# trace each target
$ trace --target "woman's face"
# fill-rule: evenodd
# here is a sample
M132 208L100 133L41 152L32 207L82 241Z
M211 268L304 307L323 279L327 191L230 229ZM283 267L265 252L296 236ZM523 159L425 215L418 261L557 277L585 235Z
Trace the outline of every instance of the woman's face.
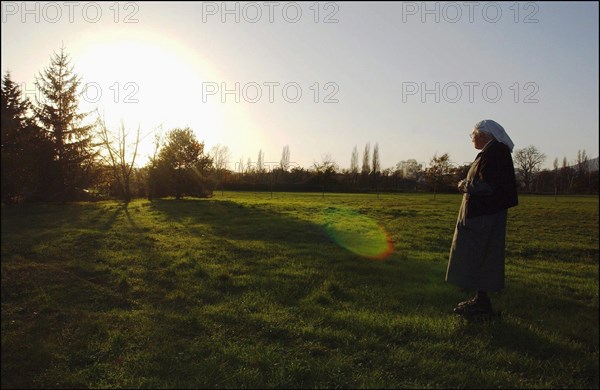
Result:
M483 149L483 148L489 140L489 137L484 133L475 130L471 133L471 139L475 148L475 149L479 150Z

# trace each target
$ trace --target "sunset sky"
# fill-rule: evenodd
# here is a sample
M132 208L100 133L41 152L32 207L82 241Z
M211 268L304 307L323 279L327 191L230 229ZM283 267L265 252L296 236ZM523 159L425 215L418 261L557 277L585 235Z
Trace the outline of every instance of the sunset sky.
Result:
M83 110L99 109L114 129L121 119L129 129L142 128L144 160L149 155L153 129L162 124L162 129L190 126L208 150L216 144L227 145L231 151L230 170L242 159L255 161L261 147L267 162L278 162L284 145L290 146L292 162L307 168L328 153L342 168L349 168L352 149L357 146L361 157L366 142L379 143L382 168L393 167L400 160L415 159L426 164L434 154L448 153L456 164L472 162L476 154L468 137L476 121L492 118L504 126L518 148L534 145L547 156L545 166L550 168L555 157L575 160L578 150L585 149L590 158L598 157L598 3L525 2L521 3L323 2L292 3L282 2L151 2L88 3L2 2L2 74L8 70L31 98L35 96L34 77L49 64L51 54L64 45L83 84L90 86L81 101Z

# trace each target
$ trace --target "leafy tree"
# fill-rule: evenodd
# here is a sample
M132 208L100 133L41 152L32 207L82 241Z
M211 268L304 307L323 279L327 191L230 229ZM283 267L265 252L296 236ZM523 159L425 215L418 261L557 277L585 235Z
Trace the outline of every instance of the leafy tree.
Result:
M313 167L317 178L321 183L322 195L324 197L325 188L326 184L330 183L334 181L334 177L338 169L337 163L333 160L329 154L322 156L321 162L318 163L316 162L313 163Z
M56 185L55 192L58 198L63 200L71 199L80 195L82 190L91 184L95 154L92 143L92 124L84 125L83 122L88 114L78 112L80 78L74 73L68 56L62 47L60 52L53 55L49 66L36 77L35 85L42 95L41 101L36 98L34 109L37 119L41 125L50 135L53 144L54 158L56 165L53 181Z
M442 155L443 156L438 157L436 153L430 161L430 166L426 169L425 174L428 180L434 191L434 199L435 199L437 191L443 186L448 184L449 179L452 177L453 169L448 152Z
M518 175L522 180L527 191L531 191L534 178L536 174L540 171L541 165L547 157L534 146L532 145L525 148L516 150L514 156L514 160L518 168Z
M206 173L208 169L212 164L211 158L204 154L204 143L199 142L191 129L188 127L183 129L177 128L170 131L166 136L166 142L159 152L157 160L156 175L158 180L159 194L164 195L174 195L178 200L185 194L200 196L209 196L212 192L212 185L206 177Z

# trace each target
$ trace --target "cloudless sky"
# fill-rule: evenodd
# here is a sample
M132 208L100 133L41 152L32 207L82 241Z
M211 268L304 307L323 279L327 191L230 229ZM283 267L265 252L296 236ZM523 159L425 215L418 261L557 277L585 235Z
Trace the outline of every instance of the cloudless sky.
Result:
M264 150L266 162L278 162L285 144L290 147L292 161L305 168L329 154L341 168L349 168L352 149L357 146L361 159L365 143L379 144L382 168L393 167L400 160L415 159L426 164L434 154L449 153L453 163L470 163L476 154L468 137L476 121L492 118L504 126L518 148L534 145L547 156L545 167L551 167L554 158L575 160L578 150L585 149L590 158L598 157L598 4L594 2L518 2L512 3L424 2L228 2L73 2L2 2L2 74L8 70L31 98L35 96L34 77L49 65L50 55L64 45L83 84L91 85L82 98L82 109L98 108L113 129L122 119L128 129L141 128L144 135L142 161L151 153L152 131L162 124L162 130L190 126L208 150L216 144L227 145L231 151L230 170L242 159L256 161L259 149ZM239 104L235 100L235 83L239 83ZM231 91L222 97L222 86Z

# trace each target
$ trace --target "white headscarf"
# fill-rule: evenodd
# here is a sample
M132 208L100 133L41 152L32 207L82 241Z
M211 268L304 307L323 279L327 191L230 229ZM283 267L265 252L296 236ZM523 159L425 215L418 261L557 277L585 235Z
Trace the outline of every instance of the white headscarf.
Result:
M489 120L483 120L479 122L475 125L475 129L476 129L484 133L491 134L497 141L507 145L511 153L513 152L514 144L502 126L496 122L492 120L488 119Z

